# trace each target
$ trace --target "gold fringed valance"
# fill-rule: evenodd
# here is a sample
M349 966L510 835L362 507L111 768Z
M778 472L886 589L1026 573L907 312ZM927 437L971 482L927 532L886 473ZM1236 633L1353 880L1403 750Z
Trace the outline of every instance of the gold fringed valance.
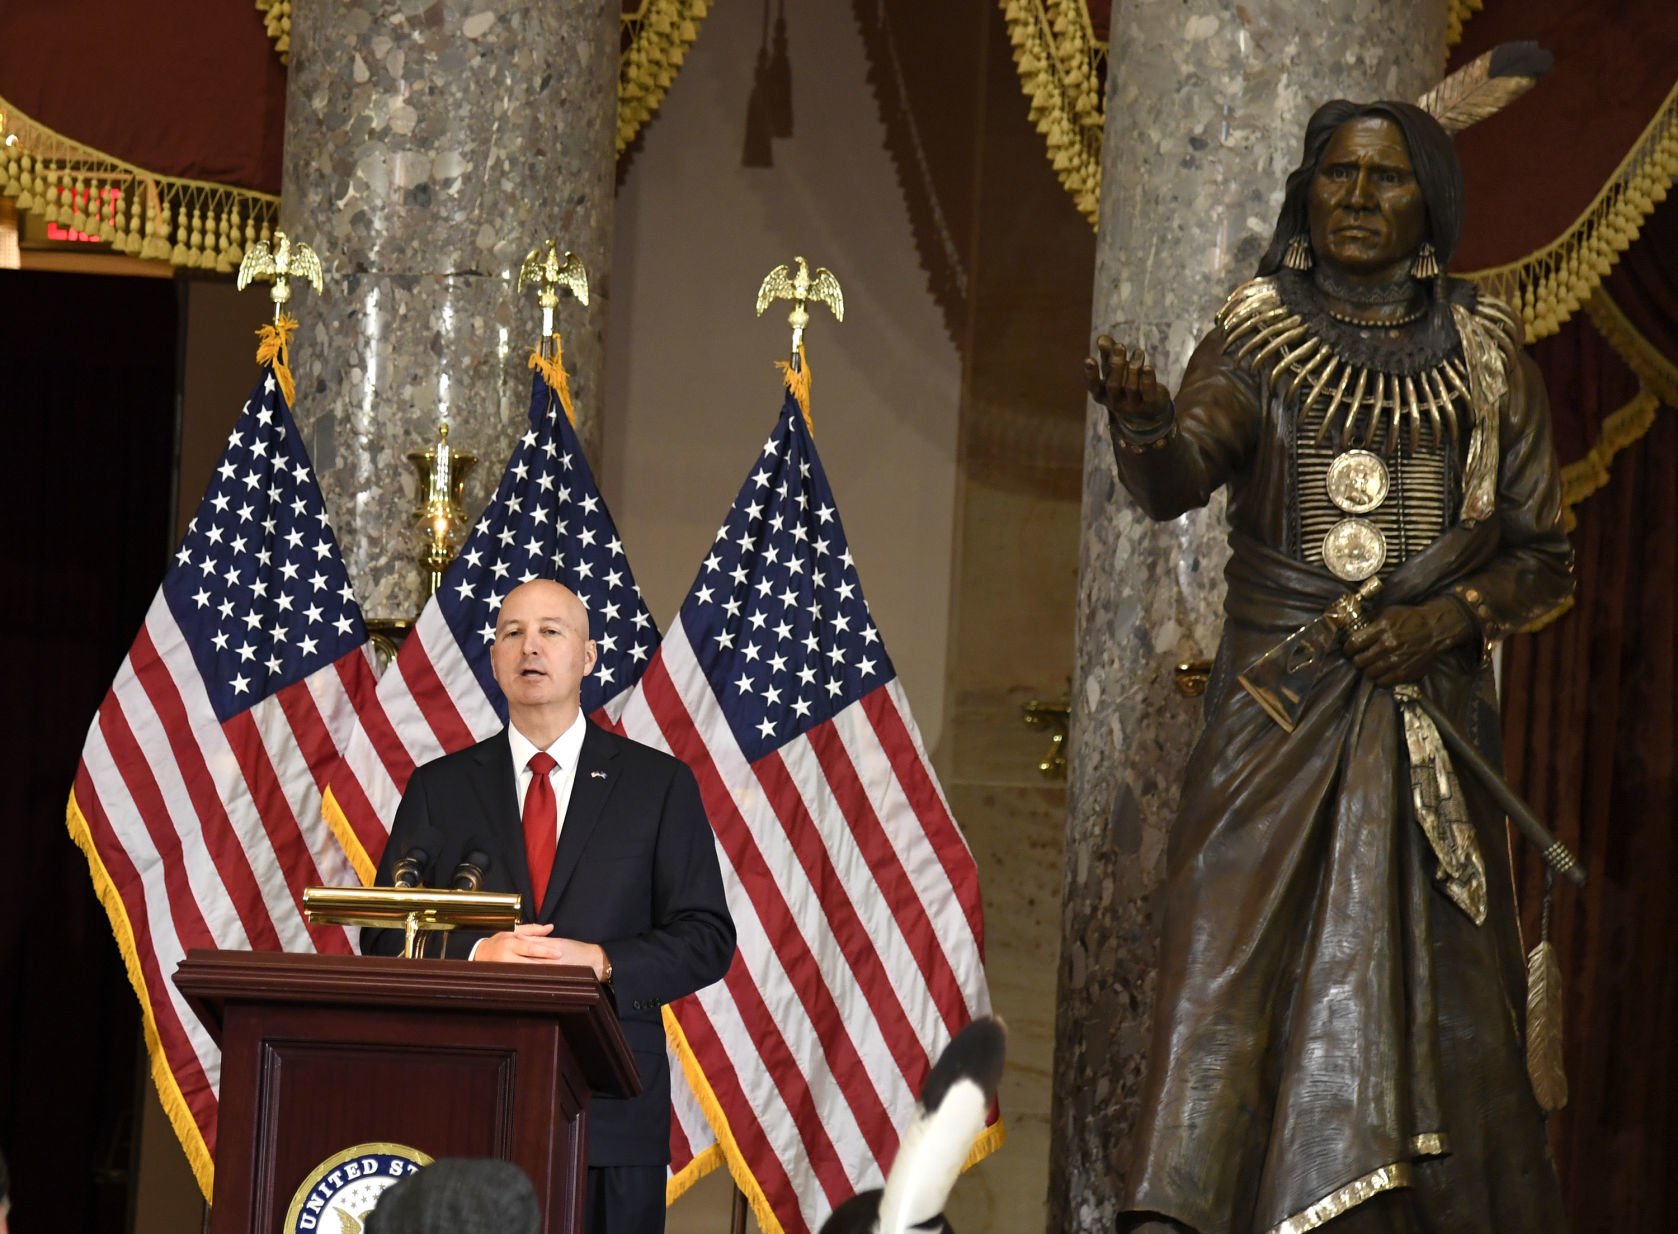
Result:
M696 36L699 24L709 10L712 0L643 0L636 12L623 15L624 45L619 65L617 153L622 154L660 105Z
M1029 118L1045 139L1051 164L1082 215L1094 226L1099 216L1104 101L1101 93L1108 47L1096 39L1085 0L1000 0L1022 86L1029 101Z
M178 267L235 272L246 249L259 240L270 242L278 213L279 197L224 185L155 175L48 129L0 99L0 129L6 143L0 154L0 195L14 199L19 209L41 213L46 220L100 238L129 256L167 261Z
M622 47L619 74L616 149L620 156L657 109L697 36L698 27L713 0L643 0L634 11L625 11L621 17ZM256 8L262 13L266 31L282 63L288 61L292 0L254 0Z
M1678 89L1676 85L1636 143L1587 209L1560 237L1516 262L1467 274L1519 310L1529 341L1552 335L1591 295L1621 253L1635 239L1652 206L1664 198L1678 167ZM1030 117L1045 139L1050 160L1080 212L1094 225L1098 222L1101 177L1100 156L1104 105L1100 84L1109 48L1095 38L1085 0L1001 0L1023 90L1030 101ZM1484 0L1448 0L1448 41L1453 45L1461 39L1464 22L1484 7Z
M1030 101L1030 118L1045 139L1051 164L1082 215L1094 226L1098 222L1101 178L1100 156L1104 115L1103 82L1109 45L1095 37L1086 0L1000 0L1024 94ZM1447 47L1460 43L1466 21L1484 7L1484 0L1448 0Z
M1464 26L1471 16L1484 8L1484 0L1449 0L1447 8L1447 21L1446 44L1447 48L1454 48L1462 41Z
M289 54L289 39L291 27L291 0L255 0L255 6L263 16L265 32L272 42L282 64L288 63Z
M1587 301L1627 247L1636 239L1645 218L1666 195L1678 170L1678 87L1676 83L1647 127L1586 210L1560 237L1514 263L1465 274L1520 311L1529 341L1552 335Z

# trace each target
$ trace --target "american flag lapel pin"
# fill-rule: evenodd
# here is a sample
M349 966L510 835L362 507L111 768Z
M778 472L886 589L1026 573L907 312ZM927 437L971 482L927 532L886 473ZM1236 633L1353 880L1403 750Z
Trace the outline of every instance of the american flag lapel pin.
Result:
M606 779L607 773L602 770L593 770L590 774L591 778L596 779Z

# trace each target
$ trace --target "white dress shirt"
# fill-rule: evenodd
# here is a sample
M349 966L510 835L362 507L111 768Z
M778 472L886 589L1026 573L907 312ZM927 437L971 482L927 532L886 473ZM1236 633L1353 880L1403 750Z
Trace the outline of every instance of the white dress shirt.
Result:
M556 766L548 772L556 803L556 849L558 835L562 828L575 782L581 747L586 730L586 721L580 709L573 722L545 751L556 760ZM528 764L530 760L540 749L514 725L509 722L508 733L515 779L515 791L522 821L526 797L534 775Z
M556 804L556 852L558 833L562 828L575 781L581 748L586 730L586 721L580 710L573 722L546 750L555 759L556 765L549 773ZM521 836L524 802L534 775L528 763L540 749L514 725L509 722L508 733L515 783L515 794L518 802ZM474 960L478 949L486 939L475 941L467 957Z

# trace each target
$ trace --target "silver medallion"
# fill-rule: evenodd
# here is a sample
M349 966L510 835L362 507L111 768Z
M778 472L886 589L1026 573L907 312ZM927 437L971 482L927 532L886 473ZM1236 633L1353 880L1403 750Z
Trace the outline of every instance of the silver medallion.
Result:
M1376 454L1366 450L1351 450L1334 459L1327 472L1327 488L1330 499L1341 510L1351 514L1367 514L1382 504L1388 495L1390 482L1388 469L1383 459Z
M1360 518L1348 518L1340 521L1325 534L1322 545L1323 562L1335 576L1347 582L1359 582L1376 574L1386 560L1387 546L1385 535L1372 523Z

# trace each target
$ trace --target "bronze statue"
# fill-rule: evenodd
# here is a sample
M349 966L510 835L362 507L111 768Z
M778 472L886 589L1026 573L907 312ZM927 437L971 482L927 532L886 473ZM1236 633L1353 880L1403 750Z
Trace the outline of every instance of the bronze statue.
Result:
M1258 276L1234 291L1192 356L1174 400L1145 361L1103 336L1086 366L1091 395L1108 408L1120 479L1149 517L1171 520L1228 486L1227 617L1167 854L1166 904L1152 1050L1121 1229L1209 1234L1303 1234L1310 1229L1542 1234L1563 1229L1559 1190L1523 1057L1525 983L1501 810L1479 782L1455 774L1415 693L1500 764L1490 644L1560 604L1573 588L1546 397L1510 309L1443 273L1460 235L1462 178L1448 134L1426 113L1408 104L1331 102L1315 112ZM1356 616L1298 704L1291 732L1237 680L1278 643L1336 607Z

